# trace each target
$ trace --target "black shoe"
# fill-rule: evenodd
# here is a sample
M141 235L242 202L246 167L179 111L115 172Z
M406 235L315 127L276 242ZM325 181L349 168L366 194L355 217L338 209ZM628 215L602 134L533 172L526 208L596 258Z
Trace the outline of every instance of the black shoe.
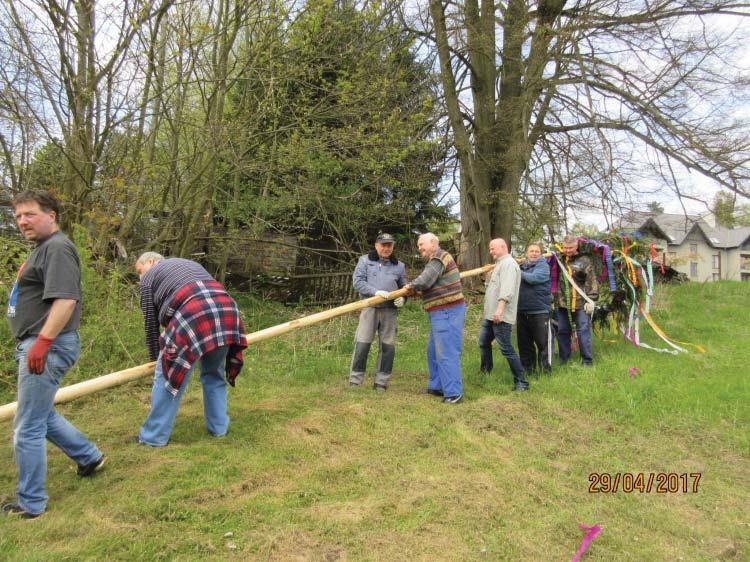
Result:
M374 384L373 387L374 390L379 393L385 393L387 387L383 385Z
M77 475L81 477L91 477L103 467L106 461L106 457L101 456L98 460L86 465L78 465L77 470Z
M435 396L443 397L444 395L442 391L434 389L426 388L421 391L422 394L427 394Z
M16 503L10 502L2 505L2 511L4 515L9 516L17 516L24 519L32 519L40 517L43 513L34 514L26 511Z
M445 404L456 404L461 403L463 399L463 398L462 394L457 396L445 397L442 402Z
M528 385L524 386L525 385L516 384L512 390L512 392L524 392L529 390L529 386Z
M360 388L361 386L361 384L357 384L357 383L350 382L349 384L349 388Z

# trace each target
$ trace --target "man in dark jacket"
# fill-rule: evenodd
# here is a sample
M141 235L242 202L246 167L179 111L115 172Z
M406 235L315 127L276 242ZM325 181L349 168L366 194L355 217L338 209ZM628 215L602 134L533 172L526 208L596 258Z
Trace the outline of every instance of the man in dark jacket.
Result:
M572 235L566 235L563 240L561 263L568 275L562 274L557 293L555 294L556 314L558 325L558 349L561 366L569 360L572 350L572 324L574 323L580 351L582 364L587 367L593 365L593 353L591 316L594 311L594 303L598 298L598 284L591 260L588 256L580 254L578 250L578 239ZM571 283L568 279L572 279L575 284Z
M538 370L551 375L551 363L550 359L552 350L550 323L550 313L552 300L550 271L547 261L542 255L541 245L532 242L526 249L526 260L520 264L521 274L520 296L518 306L517 329L517 337L520 358L527 375Z
M395 354L397 311L405 302L404 296L389 300L361 310L358 327L355 336L355 345L350 368L349 383L351 387L358 387L363 384L369 351L377 331L380 344L374 381L374 390L384 393L390 382ZM382 233L377 236L373 251L360 257L353 273L353 287L363 299L378 296L387 299L390 292L400 289L406 284L405 265L393 256L395 240L389 233Z

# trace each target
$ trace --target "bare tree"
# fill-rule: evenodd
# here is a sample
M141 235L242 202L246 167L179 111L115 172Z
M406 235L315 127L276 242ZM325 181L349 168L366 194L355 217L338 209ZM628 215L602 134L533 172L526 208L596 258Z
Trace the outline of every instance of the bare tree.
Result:
M473 252L464 259L472 266L483 260L488 240L498 235L510 239L519 201L531 206L554 199L563 218L567 207L598 207L606 216L636 199L644 178L655 173L680 196L687 197L678 180L685 170L699 173L722 187L746 196L750 190L748 129L747 116L733 114L733 103L747 84L732 65L736 37L712 29L716 16L730 21L750 14L750 4L728 0L641 1L597 0L506 0L467 0L462 3L429 0L429 22L423 28L437 49L447 111L461 172L462 232Z
M6 13L0 12L0 146L2 150L0 161L3 195L5 200L15 193L26 188L25 172L31 160L34 148L44 137L44 131L33 118L33 110L38 103L38 96L32 74L18 46L18 37L10 31L13 26Z
M144 24L168 9L174 0L126 0L122 3L97 5L95 0L75 0L68 2L33 0L2 0L2 19L9 38L6 44L12 48L22 68L27 70L36 98L26 106L36 124L45 131L48 142L61 137L60 147L66 159L67 171L61 194L72 212L67 215L68 220L80 221L85 205L97 188L96 179L100 158L108 140L121 122L130 115L126 103L128 90L137 76L127 71L124 66L134 38Z
M234 183L226 180L225 174L236 175L243 158L237 153L253 133L251 123L234 123L227 119L225 107L228 93L253 59L254 53L263 53L267 49L266 32L272 22L263 3L236 2L232 0L217 0L216 2L179 4L163 23L157 40L159 61L156 67L155 105L150 111L148 138L157 142L153 150L149 148L147 165L160 171L154 183L159 186L159 193L138 188L143 197L133 204L120 235L127 236L146 209L159 217L158 235L148 243L178 255L189 255L207 244L212 235L214 210L224 202L236 200L237 190L223 191L222 186ZM171 71L165 75L162 69L167 65ZM226 262L225 256L216 261ZM223 270L220 262L216 269Z

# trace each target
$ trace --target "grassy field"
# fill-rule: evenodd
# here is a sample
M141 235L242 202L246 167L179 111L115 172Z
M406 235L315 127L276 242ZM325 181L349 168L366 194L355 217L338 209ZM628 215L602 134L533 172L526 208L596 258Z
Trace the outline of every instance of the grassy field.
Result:
M659 289L654 318L675 339L703 344L708 352L674 356L632 348L610 333L595 339L595 368L558 367L551 378L533 379L531 392L512 396L510 371L497 350L494 374L478 373L479 305L470 306L466 327L463 366L466 402L446 407L436 398L418 394L426 384L425 347L429 324L415 302L401 315L393 385L384 396L367 388L349 390L346 379L356 317L349 316L260 344L248 353L246 368L230 395L231 430L225 439L211 439L203 430L200 384L193 379L168 448L154 449L129 443L148 410L150 381L144 380L60 407L62 411L108 454L108 466L93 479L77 479L74 465L54 447L49 450L48 513L33 521L0 519L0 558L8 560L491 560L571 560L583 536L578 523L603 526L583 560L750 560L750 321L750 284L718 283ZM72 379L94 375L116 355L143 361L137 310L129 310L112 327L88 328L89 345ZM701 473L696 491L673 493L648 493L589 493L590 473ZM290 319L295 311L243 298L242 307L250 331ZM0 452L0 493L12 496L16 475L8 440ZM658 346L655 336L644 328L644 339ZM103 342L112 348L97 360ZM628 374L632 366L641 370L634 378Z

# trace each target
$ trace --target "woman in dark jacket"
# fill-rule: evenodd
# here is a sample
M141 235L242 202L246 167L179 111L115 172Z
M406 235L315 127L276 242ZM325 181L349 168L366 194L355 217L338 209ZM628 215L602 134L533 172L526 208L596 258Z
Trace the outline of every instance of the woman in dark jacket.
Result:
M526 260L520 264L521 274L517 321L517 339L521 361L527 375L536 370L540 370L551 375L551 356L553 348L550 326L550 312L552 300L550 271L548 263L543 256L540 244L532 243L526 247Z

